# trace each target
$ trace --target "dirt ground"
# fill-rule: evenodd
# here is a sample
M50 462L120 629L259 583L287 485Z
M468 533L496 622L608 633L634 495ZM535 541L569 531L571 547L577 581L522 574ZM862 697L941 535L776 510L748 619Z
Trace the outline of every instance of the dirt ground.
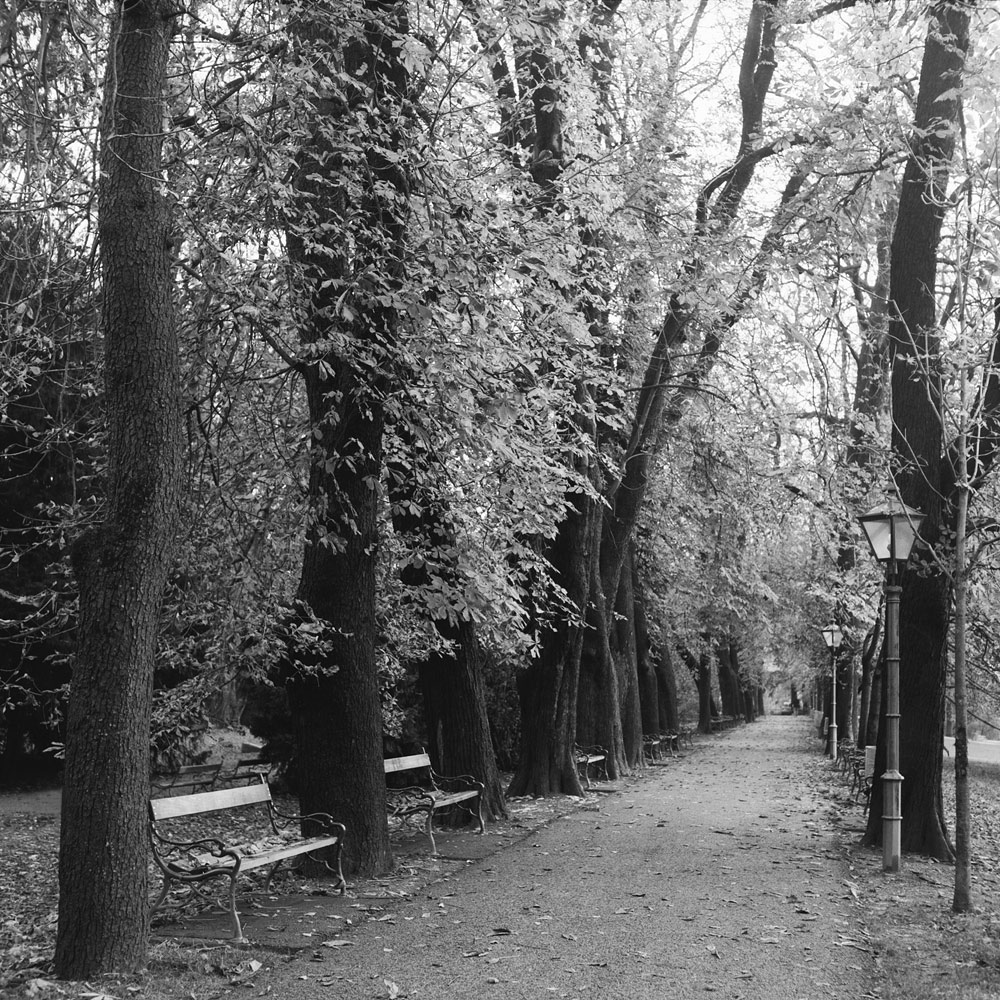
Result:
M57 984L47 978L44 961L6 982L23 995L210 999L234 993L278 996L283 1000L482 997L506 1000L541 997L675 1000L704 994L742 1000L969 998L1000 997L996 868L987 856L977 856L975 874L979 913L967 918L948 914L952 868L907 856L898 876L881 873L880 854L856 846L864 819L803 718L770 717L717 736L697 738L694 749L579 800L514 800L511 822L489 828L486 836L442 831L436 859L419 837L396 843L401 869L393 878L354 883L344 899L312 886L285 884L276 895L247 897L242 908L250 944L241 950L191 936L212 931L212 918L159 927L148 974L135 980L92 984Z

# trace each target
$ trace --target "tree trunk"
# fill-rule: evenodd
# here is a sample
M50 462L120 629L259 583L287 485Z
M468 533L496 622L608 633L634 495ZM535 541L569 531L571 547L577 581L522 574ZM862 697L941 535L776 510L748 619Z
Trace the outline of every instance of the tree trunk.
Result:
M636 558L633 551L632 564L632 583L634 602L634 619L637 671L642 729L644 735L655 735L667 731L667 727L660 728L660 703L656 672L654 664L654 651L651 644L645 610L645 597Z
M433 618L435 629L448 644L448 650L432 653L417 665L431 757L436 769L444 775L471 775L484 783L482 807L485 818L495 820L508 816L495 754L488 717L484 673L486 658L475 623L454 613ZM461 590L458 540L443 501L424 480L429 476L428 458L409 427L398 427L398 436L406 445L406 462L400 457L388 463L389 496L394 531L425 555L418 565L412 562L404 567L400 576L406 585L418 590L429 585L433 576Z
M954 567L955 608L954 658L955 753L955 872L952 911L966 914L973 909L970 847L972 838L970 792L969 786L966 678L967 583L966 536L969 493L967 456L968 452L966 427L960 429L959 453L963 458L960 474L958 502L956 514L956 533ZM965 379L963 374L961 414L967 413L966 403Z
M433 654L419 664L419 682L423 697L432 758L437 770L444 775L471 775L484 783L482 808L485 818L492 820L507 818L507 809L493 748L486 706L484 675L485 656L473 622L435 620L439 632L452 643L452 652Z
M924 50L910 156L905 169L891 251L890 298L893 308L889 328L892 357L892 450L897 465L896 480L902 500L927 515L921 533L924 543L933 547L939 538L947 516L943 499L951 495L954 482L943 481L940 349L935 300L938 247L947 194L949 168L960 123L960 97L969 38L969 5L955 1L934 4ZM904 573L900 614L900 759L904 782L902 792L902 849L950 860L952 856L945 825L940 788L950 583L942 570L929 561L923 574ZM881 843L882 789L876 781L865 842Z
M518 689L522 720L520 757L507 794L543 796L559 794L582 795L583 789L573 756L580 663L593 562L596 557L599 514L595 501L577 492L567 498L574 511L560 523L557 536L547 550L557 583L563 587L578 616L574 619L559 621L543 634L539 654L518 676Z
M658 733L679 732L680 724L676 679L671 655L668 647L664 643L657 652L654 661L657 687L658 709Z
M80 591L79 641L74 665L67 730L59 866L60 905L55 965L59 977L80 980L111 971L133 971L145 966L148 932L146 807L149 793L149 746L153 664L160 609L176 529L181 454L178 351L172 296L170 203L161 191L164 89L173 5L157 0L125 3L112 20L102 126L99 228L104 289L103 310L108 469L106 522L76 542L72 560Z
M690 671L698 692L699 710L698 731L704 734L711 734L714 711L711 684L711 659L707 651L696 657L689 649L683 648L679 651Z
M868 715L864 732L866 746L877 746L879 739L884 671L883 667L884 659L884 644L879 643L877 647L877 655L873 656L871 665L870 696Z
M396 342L398 319L391 304L403 280L403 249L408 213L408 180L402 169L404 138L399 131L409 81L400 59L408 28L405 3L366 0L366 22L354 35L341 37L333 6L327 3L293 7L292 32L299 41L297 70L310 75L315 96L307 118L312 141L300 150L288 236L289 258L296 267L300 297L297 315L312 436L309 493L311 513L297 598L329 625L318 669L293 673L287 683L295 740L295 771L302 813L325 811L349 828L343 859L348 872L371 875L391 868L382 761L382 717L376 658L376 571L378 560L378 484L381 478L385 395L388 390L388 356ZM338 153L344 132L371 138L359 163ZM368 120L373 107L378 109L381 127L375 130Z
M634 614L635 604L632 582L633 570L630 544L620 575L614 607L613 654L618 683L623 748L626 765L630 768L641 764L643 758L642 719L639 692Z
M583 745L599 745L607 751L606 764L609 778L617 778L628 765L622 722L621 698L622 686L617 664L615 646L616 640L615 627L611 624L596 561L592 562L591 595L587 609L587 629L582 646L579 673L580 677L577 704L577 742Z

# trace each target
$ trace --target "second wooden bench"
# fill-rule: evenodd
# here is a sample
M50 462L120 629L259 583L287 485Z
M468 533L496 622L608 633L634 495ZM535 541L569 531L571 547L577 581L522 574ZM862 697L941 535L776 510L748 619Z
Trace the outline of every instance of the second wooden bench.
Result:
M387 775L404 773L409 776L404 780L416 780L419 784L387 788L387 803L390 817L405 821L412 818L422 819L432 852L437 854L432 825L434 813L457 805L478 821L478 833L484 833L482 806L483 783L469 776L441 776L432 770L429 754L419 754L384 759L384 770Z

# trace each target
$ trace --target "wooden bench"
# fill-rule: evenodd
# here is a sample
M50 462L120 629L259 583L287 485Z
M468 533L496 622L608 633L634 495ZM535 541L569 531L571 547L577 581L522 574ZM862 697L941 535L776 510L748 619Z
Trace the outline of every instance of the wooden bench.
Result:
M863 795L866 800L870 798L872 783L874 779L876 746L867 744L862 752L858 749L852 760L852 790L856 799Z
M590 777L590 769L592 765L603 764L605 780L607 776L607 751L602 747L596 745L592 746L582 746L576 745L574 749L574 758L581 777L584 779L585 787L589 789L592 785Z
M663 738L658 734L646 734L642 737L644 756L649 763L655 763L662 759L662 754L661 749L663 745Z
M711 717L711 721L713 732L717 729L726 730L735 727L740 720L737 717L725 715Z
M258 755L239 758L229 780L238 781L256 781L263 777L268 777L273 766L273 762Z
M686 743L689 748L693 748L694 742L694 736L697 731L696 723L682 722L679 729L676 733L678 750Z
M261 868L267 869L263 890L268 891L273 875L284 860L305 855L322 864L336 876L336 890L343 893L347 887L340 866L345 827L326 814L318 813L304 817L282 813L275 807L266 778L262 777L258 784L162 798L151 798L149 804L149 830L153 859L163 878L163 884L158 897L152 905L152 913L164 907L173 885L189 886L194 894L202 895L201 884L213 878L228 879L228 909L235 941L244 940L236 904L237 882L240 875ZM258 824L263 835L253 843L234 844L218 838L207 837L190 841L176 840L169 836L169 821L234 810L243 807L261 807L266 810L268 825ZM302 837L296 825L301 819L310 819L321 832L316 836ZM318 851L332 852L332 862L316 856Z
M220 762L181 766L174 771L154 774L151 779L152 788L159 792L172 794L182 791L190 792L208 790L218 779L222 764L220 760Z
M433 831L433 818L435 812L456 806L460 807L478 821L478 834L485 831L482 809L483 783L470 776L443 776L433 772L429 755L422 751L420 754L384 759L384 771L386 775L414 772L414 777L420 784L387 788L387 804L390 818L406 822L413 818L422 818L432 853L437 854Z

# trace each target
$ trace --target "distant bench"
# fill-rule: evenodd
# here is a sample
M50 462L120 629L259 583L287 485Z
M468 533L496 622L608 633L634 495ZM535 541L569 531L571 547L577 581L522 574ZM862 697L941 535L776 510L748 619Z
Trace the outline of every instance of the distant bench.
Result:
M863 748L857 747L851 757L850 764L852 771L852 789L856 798L863 795L866 799L870 798L873 779L874 779L876 746L868 745Z
M180 766L175 771L155 773L151 779L151 785L156 791L173 793L183 790L190 792L207 790L215 783L219 776L223 764L220 762Z
M607 778L607 751L602 747L597 745L589 746L583 746L575 745L574 750L574 759L581 776L584 780L585 787L590 788L592 784L590 777L590 766L602 764L605 778Z
M710 719L713 731L717 729L727 729L735 727L741 720L737 717L725 715L721 716L714 716Z
M244 941L236 905L237 881L240 875L261 868L267 868L263 891L269 890L272 877L283 861L306 854L336 875L336 890L343 893L347 887L340 866L345 827L326 814L318 813L305 816L283 814L275 807L267 780L262 775L259 784L160 798L151 798L149 802L149 829L153 858L163 878L162 888L152 907L153 912L166 906L170 890L177 885L187 885L200 896L202 882L219 877L229 879L228 908L234 939ZM264 807L269 821L265 830L259 810L254 814L261 820L257 831L264 835L250 843L233 844L212 836L184 842L170 837L164 826L170 820L229 811L248 806ZM320 832L317 836L303 837L292 824L303 819L311 820ZM319 851L333 851L333 863L314 855Z
M385 775L413 773L413 779L421 783L398 788L387 787L387 801L389 816L404 822L415 817L422 820L432 853L437 854L433 831L433 819L435 812L454 806L462 808L478 821L478 831L481 835L485 830L482 809L483 783L470 776L442 776L433 772L429 755L424 752L419 754L383 759Z

